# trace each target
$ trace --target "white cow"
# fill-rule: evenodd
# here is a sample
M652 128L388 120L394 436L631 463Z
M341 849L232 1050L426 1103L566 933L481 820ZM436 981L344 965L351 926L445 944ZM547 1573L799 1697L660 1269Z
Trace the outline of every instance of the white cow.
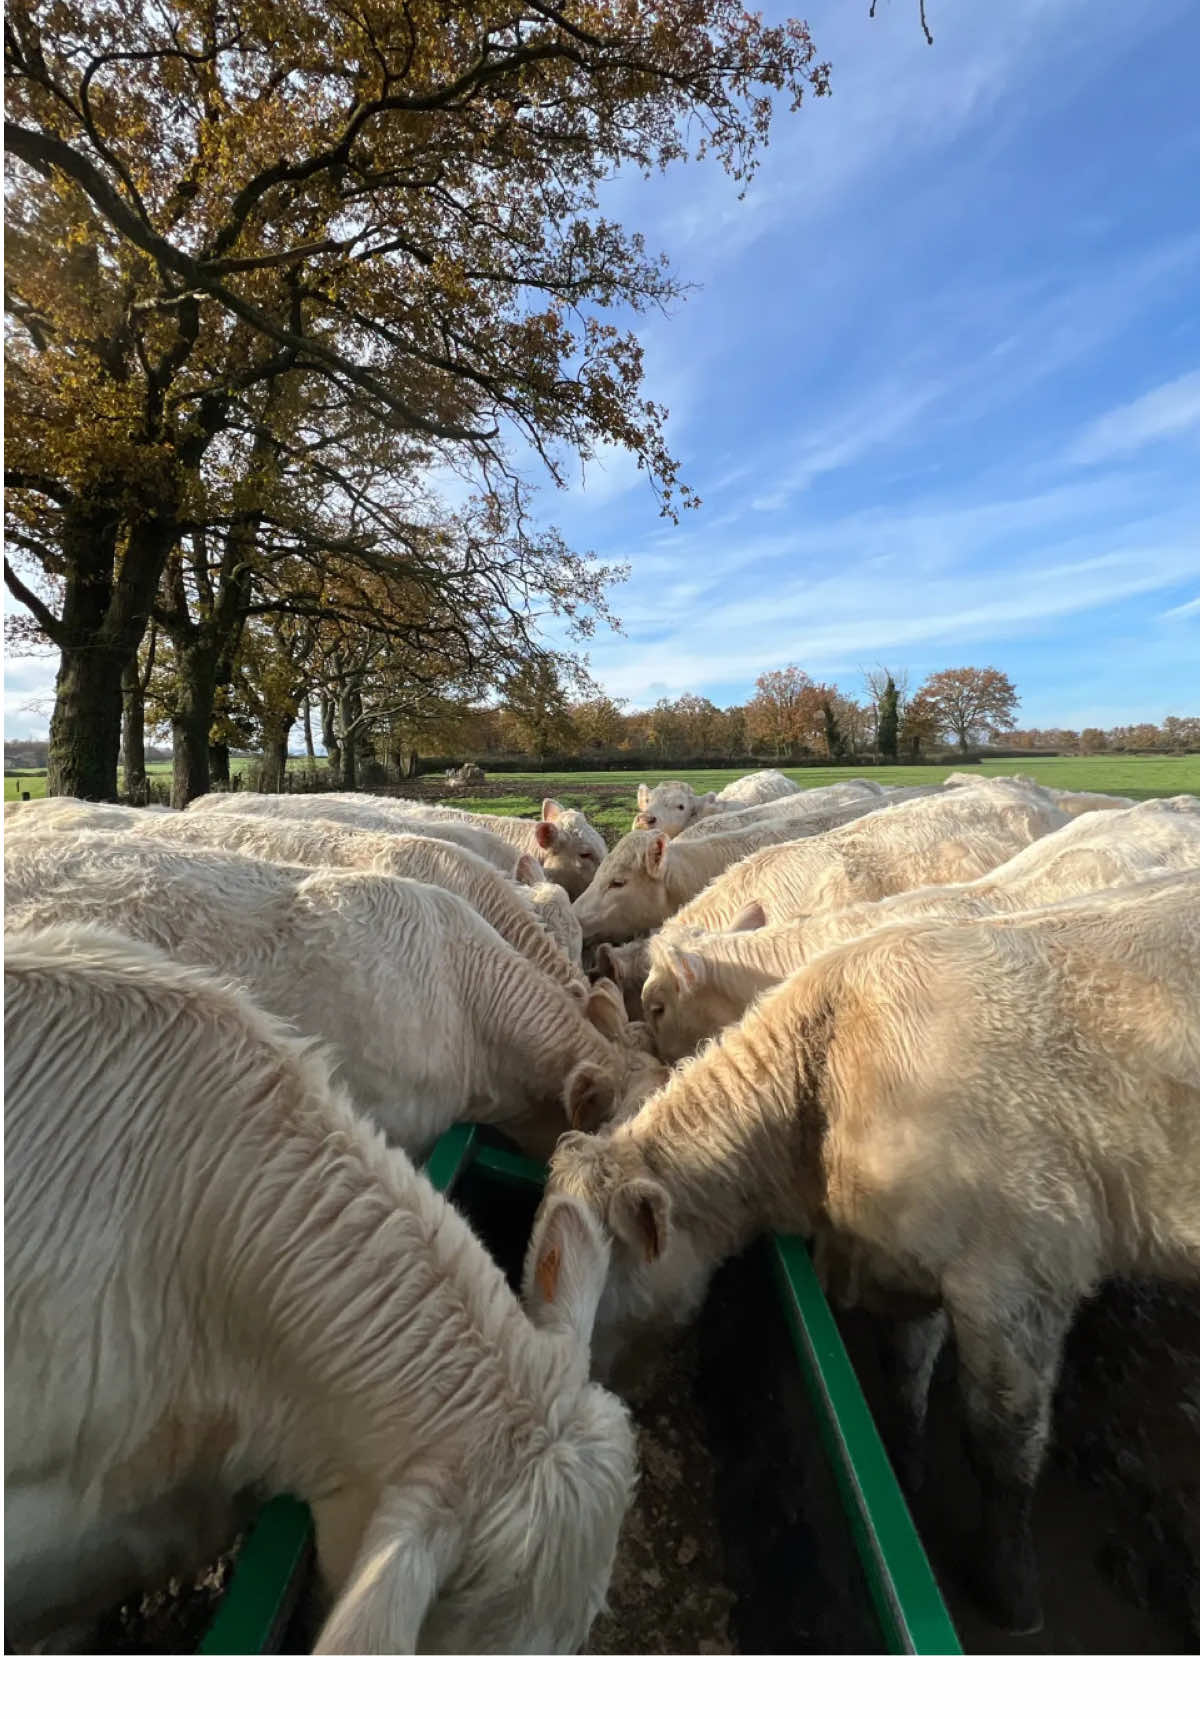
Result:
M855 816L864 815L872 809L938 795L946 791L943 784L927 784L887 789L865 779L851 779L845 782L808 790L787 800L703 818L688 826L676 839L683 842L697 841L719 833L736 833L766 822L784 823L792 819L805 819L822 810L851 808Z
M582 997L583 993L578 958L568 954L572 941L561 926L564 918L574 919L563 892L546 882L537 864L523 855L516 865L528 888L500 875L493 865L468 849L434 835L360 829L331 819L291 819L191 813L186 817L142 828L145 840L219 848L314 869L323 866L375 871L437 885L461 896L509 942L534 964Z
M637 811L631 828L656 830L672 837L699 819L707 816L765 804L796 794L800 786L776 770L769 769L752 773L737 779L718 792L699 795L685 782L674 780L661 782L653 789L643 782L637 789Z
M5 810L5 834L25 838L54 831L63 832L74 829L128 829L179 816L169 808L157 805L138 808L107 802L92 802L69 796L51 796L37 801L10 803Z
M871 797L808 810L805 797L796 796L779 805L775 819L739 830L707 835L705 825L674 840L656 831L637 830L624 835L602 864L588 889L574 903L586 941L628 939L655 928L743 857L782 842L807 840L874 810L880 803Z
M1115 810L1138 804L1130 798L1089 791L1054 788L1037 782L1034 778L1024 774L986 778L969 772L955 771L946 778L946 786L975 785L988 780L1004 783L1013 783L1036 789L1063 810L1073 815L1100 810Z
M959 1387L985 1508L977 1568L992 1614L1013 1629L1037 1628L1041 1615L1031 1529L1032 1494L1045 1449L1063 1342L1078 1306L1108 1275L1200 1279L1200 869L1047 907L965 923L900 922L831 950L764 995L737 1024L679 1068L665 1088L601 1139L567 1134L551 1162L546 1211L558 1194L584 1199L614 1239L610 1277L598 1311L594 1345L601 1377L640 1332L667 1335L696 1312L715 1266L770 1228L813 1236L840 1299L883 1302L912 1314L911 1381L905 1398L913 1437L920 1435L927 1384L948 1317L956 1339ZM535 1282L541 1256L533 1249L527 1282Z
M531 1293L532 1324L469 1226L332 1086L325 1059L231 987L94 927L64 926L5 941L5 1630L15 1641L34 1640L174 1575L188 1575L227 1546L255 1498L290 1490L313 1508L320 1586L331 1605L317 1653L546 1653L578 1650L603 1602L636 1467L627 1410L588 1378L588 1341L608 1245L577 1201L557 1201L545 1228L569 1266L543 1269Z
M540 820L473 813L459 808L388 796L346 792L300 796L236 795L237 801L254 801L250 809L258 815L295 816L290 806L280 806L280 800L303 802L305 816L334 818L372 828L402 828L419 833L434 833L448 840L443 829L429 830L431 824L452 826L463 842L474 831L477 849L510 875L517 858L523 853L542 863L547 876L564 887L573 899L585 886L606 850L602 836L587 822L582 813L562 807L557 801L545 799ZM199 798L190 810L217 809L236 812L240 807L220 804L233 796L213 795Z
M752 902L761 904L770 923L860 901L875 900L926 884L964 882L979 877L1070 820L1039 793L989 783L978 789L966 789L883 808L810 839L765 847L729 869L679 910L668 923L727 929Z
M185 817L213 816L258 817L273 819L333 821L362 830L399 834L436 834L438 838L468 848L506 874L511 874L520 850L492 832L469 825L461 820L447 821L435 832L429 828L429 820L408 815L406 809L410 803L368 795L342 796L334 794L260 794L236 792L204 794L191 803Z
M679 924L651 939L641 1009L659 1054L673 1062L739 1018L762 991L794 973L828 949L896 921L923 918L958 920L1025 911L1134 881L1200 865L1200 799L1192 811L1155 801L1132 804L1128 810L1084 814L1021 851L1012 859L973 882L922 888L781 923L765 924L762 908L753 903L731 930L712 932Z
M520 955L462 899L440 888L374 873L304 869L209 849L189 850L99 834L85 834L42 850L18 849L5 855L6 927L31 930L83 918L154 944L183 961L204 965L242 981L265 1008L331 1044L355 1101L403 1149L418 1156L455 1120L490 1121L512 1131L526 1150L549 1152L565 1112L583 1111L602 1121L617 1104L627 1078L623 1057L582 1017L579 1000Z

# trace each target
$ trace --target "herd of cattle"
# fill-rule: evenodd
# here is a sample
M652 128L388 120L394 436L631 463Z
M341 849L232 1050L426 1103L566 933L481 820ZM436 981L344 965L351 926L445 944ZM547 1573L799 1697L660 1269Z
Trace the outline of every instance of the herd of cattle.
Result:
M985 1505L976 1584L989 1613L1012 1629L1037 1628L1041 1609L1030 1517L1064 1339L1079 1304L1108 1276L1200 1275L1200 799L1131 802L970 775L896 791L862 779L807 791L767 770L705 797L674 781L640 789L634 829L611 850L580 814L547 799L536 821L365 795L207 795L183 813L48 799L9 809L5 828L6 1636L60 1644L108 1604L222 1551L264 1495L290 1490L312 1505L323 1598L318 1652L560 1652L578 1649L603 1603L636 1469L634 1430L617 1386L698 1310L715 1267L769 1228L804 1233L833 1299L879 1313L895 1349L896 1462L907 1485L919 1485L926 1396L939 1350L953 1334L964 1425ZM453 1121L491 1122L550 1168L517 1300L479 1239L415 1166Z

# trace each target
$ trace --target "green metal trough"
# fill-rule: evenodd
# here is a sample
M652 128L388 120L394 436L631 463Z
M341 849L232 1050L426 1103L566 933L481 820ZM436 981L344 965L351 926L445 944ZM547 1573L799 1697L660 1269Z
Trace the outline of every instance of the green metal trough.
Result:
M771 1238L771 1261L776 1289L867 1582L876 1618L890 1653L956 1655L963 1651L848 1355L812 1267L805 1242L782 1233ZM278 1651L297 1599L313 1564L312 1519L305 1503L283 1495L265 1505L241 1550L229 1589L198 1651L204 1654L260 1654ZM540 1187L546 1178L543 1166L483 1143L483 1130L460 1123L441 1136L425 1168L434 1186L448 1196L465 1170L496 1183Z

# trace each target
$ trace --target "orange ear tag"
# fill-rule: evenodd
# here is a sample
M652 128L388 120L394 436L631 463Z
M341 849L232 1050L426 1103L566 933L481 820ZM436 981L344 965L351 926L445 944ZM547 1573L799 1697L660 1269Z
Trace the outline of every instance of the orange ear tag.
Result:
M552 1303L555 1297L560 1266L560 1251L555 1245L545 1252L539 1260L535 1273L535 1281L546 1303Z

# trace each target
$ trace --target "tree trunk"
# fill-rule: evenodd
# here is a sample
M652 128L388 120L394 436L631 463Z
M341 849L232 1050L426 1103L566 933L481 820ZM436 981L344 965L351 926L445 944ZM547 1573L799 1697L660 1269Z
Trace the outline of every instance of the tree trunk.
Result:
M148 800L148 786L145 767L144 694L137 659L132 657L122 673L122 736L123 784L125 796L131 805L144 806Z
M176 529L173 515L148 513L130 528L118 568L115 564L117 519L107 508L81 509L71 522L64 541L69 566L61 628L65 640L56 686L56 707L51 721L46 793L69 794L91 800L116 798L117 764L121 735L122 679L127 662L136 657Z
M106 647L104 632L113 598L117 525L115 512L83 504L69 514L64 535L65 558L69 568L64 593L61 654L47 756L47 795L67 795L90 800L117 799L117 761L120 742L123 670L131 654L117 639Z
M323 696L321 700L321 717L322 737L332 786L340 786L342 763L341 749L335 724L336 702L332 696Z
M362 713L362 699L358 689L352 686L341 694L339 701L339 726L342 747L341 770L341 786L347 790L353 790L357 787L358 764L358 726Z
M122 678L128 657L86 644L82 648L64 647L56 681L55 706L50 725L46 795L67 795L91 801L117 800L117 766L122 724Z
M210 740L208 745L210 790L229 790L231 786L230 759L230 748L226 742Z
M304 698L302 707L303 727L307 758L310 766L315 766L315 758L316 758L311 715L311 703L308 693Z
M263 742L261 791L281 793L285 790L288 753L287 749L291 723L288 718L274 715L264 719L262 724Z
M207 639L183 647L177 646L177 699L172 718L173 753L172 806L182 810L194 799L208 792L210 787L209 735L213 720L218 652L213 643Z

